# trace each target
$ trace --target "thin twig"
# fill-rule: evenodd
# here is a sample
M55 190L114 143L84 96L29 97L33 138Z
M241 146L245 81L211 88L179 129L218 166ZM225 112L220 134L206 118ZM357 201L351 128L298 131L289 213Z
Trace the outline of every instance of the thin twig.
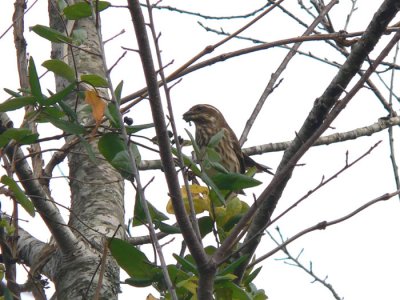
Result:
M177 300L177 297L169 275L163 253L157 237L150 213L146 198L145 199L144 189L141 183L140 175L138 169L134 156L132 152L131 147L129 147L129 137L126 131L125 126L121 126L122 137L128 147L128 153L129 161L132 167L134 176L136 181L137 190L139 194L139 200L142 206L145 213L150 235L153 240L153 245L155 246L158 255L160 259L161 267L163 272L164 278L167 283L168 288L172 298ZM120 105L115 94L113 87L111 78L109 73L107 73L107 79L110 87L110 91L112 96L112 100L118 111L120 111ZM105 67L107 70L106 63L106 59L105 54L104 45L102 41L102 36L99 25L97 29L100 43L100 50ZM118 115L119 123L124 124L122 115L120 112ZM141 15L142 19L143 16L139 6L137 6L138 11L136 13ZM129 1L129 7L133 4ZM95 13L92 6L92 14ZM146 32L143 33L146 35Z
M293 263L289 263L285 261L285 263L298 267L304 271L308 274L314 279L313 282L319 282L331 292L333 296L336 300L343 300L343 298L338 295L338 294L332 286L332 285L326 282L326 277L325 279L321 279L320 277L316 275L312 269L312 264L310 261L310 266L309 268L302 264L299 260L301 254L302 254L303 250L295 257L290 253L286 246L281 248L281 252L282 251L288 256L284 259L293 261ZM281 241L279 242L273 237L271 233L267 231L267 233L274 242L279 246L286 241L283 237L281 232L278 227L276 229L280 237Z
M159 39L156 33L152 10L149 0L146 1L148 8L149 14L150 26L156 51L156 55L158 62L159 68L159 72L161 79L163 83L164 92L166 97L169 116L170 123L175 141L177 141L176 146L179 166L181 170L183 176L186 193L188 196L188 200L190 212L190 219L194 230L197 236L200 243L202 243L200 231L193 202L193 198L190 190L189 183L184 166L182 151L175 122L170 91L165 75L164 71L165 67L163 66L161 54L161 50L159 44Z
M395 196L400 195L400 190L391 193L387 193L381 196L370 201L356 209L350 213L340 218L330 221L322 221L313 226L303 230L295 235L288 239L277 247L265 254L256 259L249 264L247 268L251 268L262 261L268 258L277 252L302 236L310 232L317 230L323 230L330 226L338 224L343 222L347 220L369 207L379 202L388 200Z
M352 6L351 6L349 14L347 15L345 24L343 30L346 31L347 31L348 26L350 22L351 18L356 10L359 8L356 7L357 1L358 0L351 0L352 4Z
M271 5L270 4L266 4L260 8L253 11L252 12L240 15L224 16L214 16L202 14L197 12L193 12L181 9L175 7L169 6L154 5L153 8L159 9L162 10L166 10L183 14L190 15L210 20L224 20L239 19L248 18L255 15L260 12L266 8ZM149 7L149 4L141 4L141 6L148 7Z
M399 177L398 166L396 161L394 141L393 129L391 126L388 130L389 143L390 151L390 158L392 166L394 178L397 189L400 189L400 181ZM390 85L389 103L391 107L393 103L393 99L394 81L395 73L393 69L392 71ZM398 42L395 49L395 53L393 58L394 64L396 61L398 56L399 50L399 44Z
M298 161L330 125L337 116L346 106L353 97L363 86L365 82L394 45L400 38L400 31L397 32L378 56L374 64L369 67L369 68L355 85L345 96L341 101L337 102L343 91L341 87L346 87L355 75L362 63L378 41L380 36L376 32L382 34L385 30L387 25L394 16L397 11L393 2L386 0L381 9L374 17L360 42L355 45L351 54L337 75L321 97L316 102L313 108L301 129L302 136L306 138L302 141L299 137L292 143L291 151L286 152L275 176L253 205L249 209L234 228L218 250L214 254L217 263L225 257L230 251L234 245L236 238L252 219L255 214L257 214L250 225L248 237L252 238L253 233L255 233L268 222L278 200L282 190L290 178L290 175ZM252 253L258 245L258 241L249 247L249 251ZM273 201L267 202L271 195L275 195ZM307 126L311 121L313 125ZM329 108L333 109L329 112Z
M271 221L268 225L269 228L270 226L281 218L298 205L304 200L317 191L337 177L342 173L347 170L367 156L382 142L380 141L374 145L366 152L352 162L350 163L346 160L344 167L343 167L338 171L327 179L323 178L319 184L313 189L308 192L307 193L307 194L302 197L289 207L272 220ZM347 154L346 152L346 156L347 158Z
M254 108L253 112L247 121L244 129L239 140L241 146L244 144L251 129L254 123L266 100L273 91L276 83L279 78L288 65L291 60L295 55L297 51L301 45L301 42L298 42L293 45L293 47L285 57L275 72L271 76L271 78L261 96ZM338 3L338 0L332 0L324 9L303 34L303 36L307 36L311 34L314 30L317 27L332 8L332 7Z
M0 39L2 39L7 33L8 32L13 28L14 24L20 20L20 18L23 18L23 16L20 16L18 19L14 19L12 24L0 35ZM24 11L24 15L39 1L37 0L36 0Z

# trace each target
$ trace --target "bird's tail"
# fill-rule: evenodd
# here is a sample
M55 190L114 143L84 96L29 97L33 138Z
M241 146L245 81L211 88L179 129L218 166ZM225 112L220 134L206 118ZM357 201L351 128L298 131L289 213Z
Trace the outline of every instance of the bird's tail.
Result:
M274 174L271 170L273 169L269 167L258 163L249 156L248 155L243 153L244 162L246 167L251 167L255 166L257 169L257 171L262 171L272 175L274 175Z

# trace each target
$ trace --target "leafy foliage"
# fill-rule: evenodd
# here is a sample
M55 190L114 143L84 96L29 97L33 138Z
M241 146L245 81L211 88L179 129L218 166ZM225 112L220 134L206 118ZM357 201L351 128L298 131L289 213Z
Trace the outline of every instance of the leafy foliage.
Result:
M32 27L30 27L30 31L31 30L40 36L50 41L50 42L59 43L71 43L73 42L72 38L68 37L62 33L56 30L46 26L42 25L36 25Z
M86 2L79 2L72 5L65 7L63 11L67 19L72 20L76 20L92 16L92 7L90 3ZM96 1L92 3L94 3L95 9L98 9L98 11L102 11L109 7L111 5L109 2L103 1Z
M22 207L33 217L35 216L35 210L33 204L25 194L24 192L18 185L14 180L6 175L2 175L0 182L8 186L13 193L15 197L15 198Z
M53 60L48 60L42 63L42 66L51 71L55 74L64 78L73 83L76 79L75 72L69 65L62 61L57 59L51 59Z

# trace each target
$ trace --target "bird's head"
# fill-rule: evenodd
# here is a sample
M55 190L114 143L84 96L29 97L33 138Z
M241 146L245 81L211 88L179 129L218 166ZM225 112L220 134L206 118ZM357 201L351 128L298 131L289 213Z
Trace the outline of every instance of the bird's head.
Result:
M225 124L226 122L223 116L219 110L214 107L210 105L204 104L200 104L192 107L187 112L183 114L183 119L187 122L193 121L198 126L214 125L220 126Z

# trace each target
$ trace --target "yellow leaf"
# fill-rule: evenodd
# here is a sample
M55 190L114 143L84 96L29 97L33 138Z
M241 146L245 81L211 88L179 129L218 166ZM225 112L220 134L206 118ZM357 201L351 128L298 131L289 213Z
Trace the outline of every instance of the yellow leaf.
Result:
M106 101L105 101L101 98L99 96L96 90L88 90L86 91L85 92L85 100L92 108L92 114L97 124L101 121L104 116L105 109L107 105Z
M4 278L5 272L5 266L4 264L0 264L0 280L1 282Z
M215 207L213 211L213 215L212 216L219 226L223 226L231 219L237 215L242 214L248 211L249 207L247 203L241 200L236 196L227 201L226 206L227 207Z
M198 282L198 278L195 276L193 276L185 280L181 281L176 284L177 287L183 287L193 294L196 295L197 293Z
M146 300L158 300L160 299L155 297L150 293L146 298Z
M198 214L202 213L202 212L210 210L210 204L209 191L207 187L195 184L189 186L190 191L191 193L195 211ZM190 210L189 206L189 202L187 193L185 185L181 187L181 192L185 207L186 211L189 212ZM171 199L167 203L166 211L171 214L174 214L174 212Z

